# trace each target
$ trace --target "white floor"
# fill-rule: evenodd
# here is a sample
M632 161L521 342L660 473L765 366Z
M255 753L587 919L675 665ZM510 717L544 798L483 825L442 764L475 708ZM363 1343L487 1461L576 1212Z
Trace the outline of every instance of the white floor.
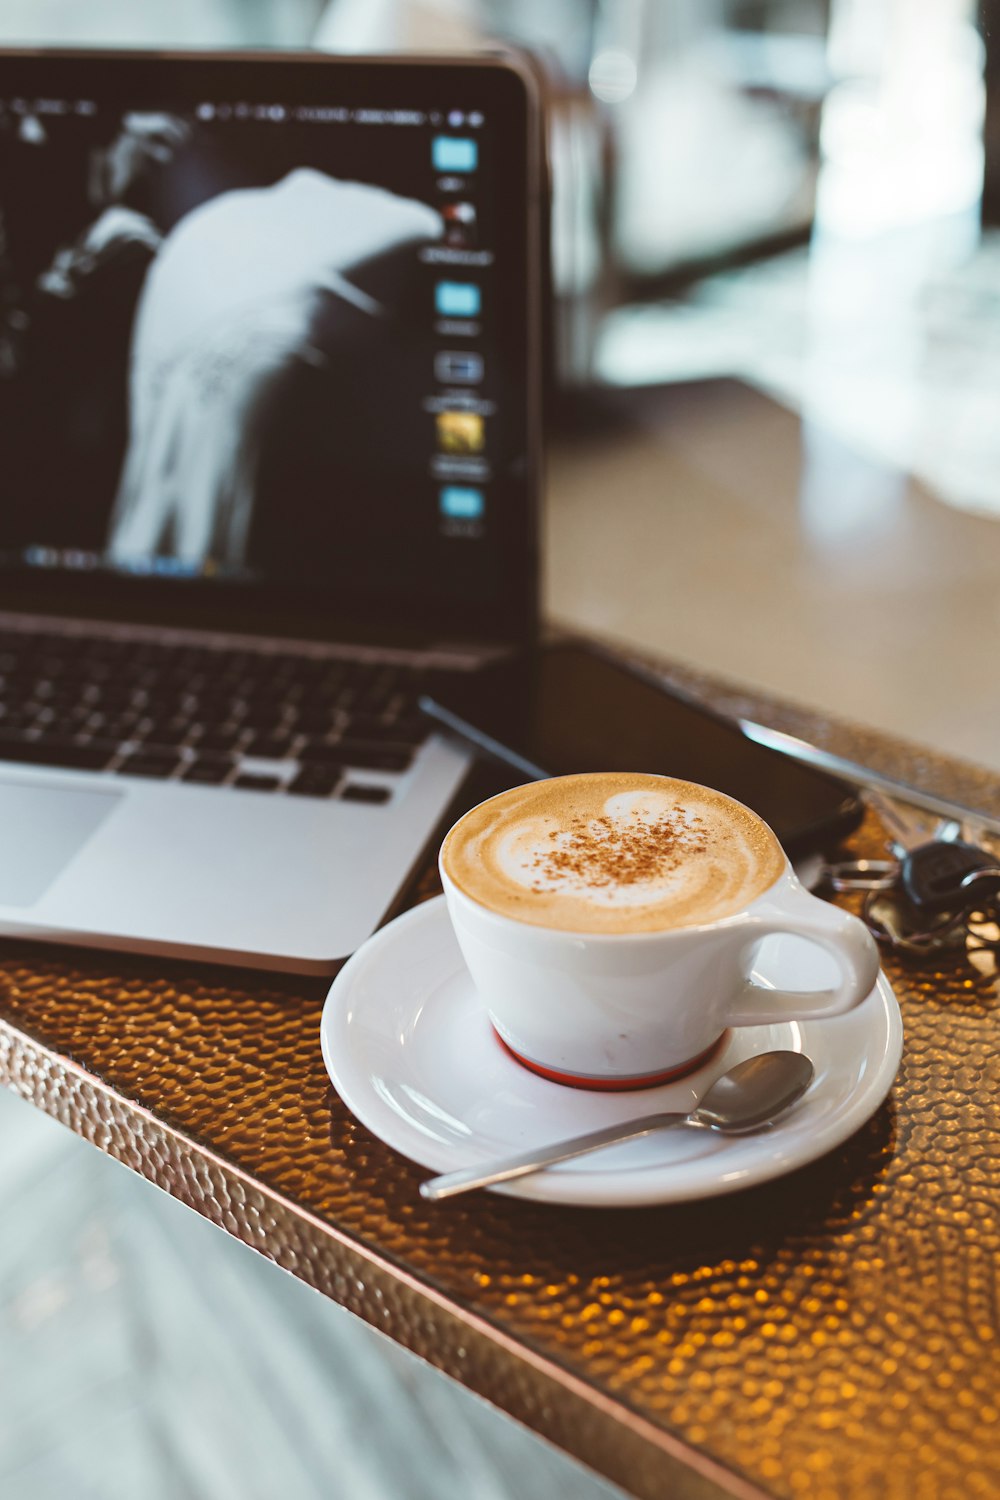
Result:
M5 1500L287 1500L611 1500L618 1493L528 1433L4 1090L0 1089L0 1199L4 1207L0 1257L0 1491Z

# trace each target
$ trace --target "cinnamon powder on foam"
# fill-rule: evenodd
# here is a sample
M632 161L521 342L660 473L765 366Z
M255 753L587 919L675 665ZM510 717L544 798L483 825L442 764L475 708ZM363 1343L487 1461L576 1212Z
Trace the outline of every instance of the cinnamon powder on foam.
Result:
M658 878L673 871L689 856L704 853L709 846L701 818L690 817L682 821L665 816L654 823L624 822L607 817L587 818L577 816L570 821L568 828L552 831L548 838L559 846L538 853L531 864L540 879L532 886L536 892L544 891L543 878L573 877L588 887L628 886Z
M785 858L773 834L758 819L723 794L677 779L625 773L590 773L509 790L468 813L449 834L442 849L442 866L461 890L490 909L536 925L560 927L570 931L654 931L728 916L768 887L780 875ZM533 833L518 876L506 875L496 844L523 823L535 824L537 819L548 828ZM634 816L613 818L604 810L607 800L618 793L659 793L669 802L657 813L647 805L648 823ZM694 865L701 881L695 893L658 893L650 904L643 898L649 889L687 863ZM598 896L617 886L641 897L627 912L604 908ZM557 889L544 889L547 876Z

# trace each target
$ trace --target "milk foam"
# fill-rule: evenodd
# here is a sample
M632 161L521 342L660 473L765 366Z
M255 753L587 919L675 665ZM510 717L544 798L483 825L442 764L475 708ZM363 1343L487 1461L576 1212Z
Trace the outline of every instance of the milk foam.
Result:
M507 791L466 815L447 837L441 860L453 883L482 905L530 923L573 931L653 931L717 920L740 910L773 884L784 868L784 856L773 834L752 812L722 794L685 782L652 776L603 773L560 778Z

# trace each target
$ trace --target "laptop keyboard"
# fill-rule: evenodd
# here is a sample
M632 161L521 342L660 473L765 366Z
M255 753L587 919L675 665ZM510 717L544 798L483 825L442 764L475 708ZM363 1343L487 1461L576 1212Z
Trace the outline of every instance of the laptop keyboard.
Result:
M394 775L406 771L430 730L416 707L427 669L381 662L80 634L39 633L0 629L0 760L291 795L379 804L391 798L392 781L365 780L365 772Z

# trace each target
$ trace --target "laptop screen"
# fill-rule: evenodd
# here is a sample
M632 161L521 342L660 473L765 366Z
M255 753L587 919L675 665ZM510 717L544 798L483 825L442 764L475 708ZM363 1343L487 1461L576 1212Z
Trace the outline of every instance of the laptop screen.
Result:
M516 634L532 595L530 278L529 138L519 75L498 67L312 60L3 56L0 66L0 579L133 599L234 602L370 624L423 622L472 634Z

